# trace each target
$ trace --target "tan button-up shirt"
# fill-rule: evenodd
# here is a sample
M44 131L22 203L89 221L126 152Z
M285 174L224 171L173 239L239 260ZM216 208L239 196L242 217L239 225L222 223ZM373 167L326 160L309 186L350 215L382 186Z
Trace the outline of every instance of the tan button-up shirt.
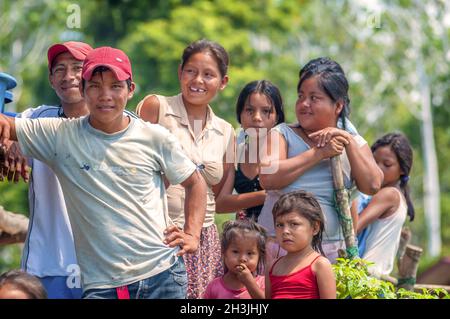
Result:
M158 99L160 103L158 123L166 128L176 136L188 157L196 164L199 171L205 179L208 185L206 214L203 227L208 227L214 223L215 205L215 197L211 187L219 183L223 176L223 168L224 160L231 163L234 163L234 143L235 133L231 124L220 118L215 115L210 106L208 108L205 128L202 129L201 121L192 128L189 122L187 113L180 93L178 95L170 97L155 95ZM182 228L184 225L184 203L185 195L184 188L180 185L170 185L167 192L169 216L178 227ZM143 102L149 95L140 102L136 109L138 116Z

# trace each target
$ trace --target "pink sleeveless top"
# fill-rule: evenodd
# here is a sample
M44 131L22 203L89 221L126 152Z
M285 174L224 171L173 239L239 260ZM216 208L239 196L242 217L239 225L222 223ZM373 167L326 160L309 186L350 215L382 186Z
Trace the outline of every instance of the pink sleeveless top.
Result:
M311 266L321 255L319 255L307 266L291 274L282 276L277 276L272 274L273 268L277 262L284 257L280 258L274 263L269 272L269 276L271 287L271 299L320 299L319 291L315 274L313 272Z

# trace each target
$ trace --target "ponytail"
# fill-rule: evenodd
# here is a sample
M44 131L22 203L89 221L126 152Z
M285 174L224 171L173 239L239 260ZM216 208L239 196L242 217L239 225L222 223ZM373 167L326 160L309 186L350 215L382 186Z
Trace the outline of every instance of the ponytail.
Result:
M413 221L415 216L415 211L410 195L410 189L408 183L409 179L409 175L402 175L400 178L400 187L404 196L406 200L407 206L407 213L409 217L410 221Z

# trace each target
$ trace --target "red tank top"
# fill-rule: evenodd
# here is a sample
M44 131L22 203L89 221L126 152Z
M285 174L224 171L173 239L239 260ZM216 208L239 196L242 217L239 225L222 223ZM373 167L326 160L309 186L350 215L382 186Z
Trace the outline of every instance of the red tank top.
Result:
M315 274L313 272L311 266L321 255L319 255L307 266L291 274L283 276L277 276L272 274L273 268L277 262L284 257L280 258L274 263L269 272L269 276L271 288L271 299L320 299L319 291Z

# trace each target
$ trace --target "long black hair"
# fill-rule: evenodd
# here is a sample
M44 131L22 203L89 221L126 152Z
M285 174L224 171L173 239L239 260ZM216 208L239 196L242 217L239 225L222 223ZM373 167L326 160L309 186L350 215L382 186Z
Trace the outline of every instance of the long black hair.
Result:
M402 175L400 177L400 187L405 198L407 203L408 209L408 214L411 222L413 221L415 214L414 206L410 197L410 191L408 183L409 179L409 175L412 167L413 161L413 153L412 148L409 141L406 136L400 133L388 133L377 140L371 147L372 152L375 152L378 148L382 147L389 146L396 155L399 164L402 171Z
M236 114L238 122L241 123L241 114L247 101L251 94L255 93L259 93L264 95L271 101L274 108L276 112L277 117L276 124L284 123L285 117L283 107L283 103L281 95L279 89L272 82L262 79L264 80L253 81L245 85L245 86L240 93L236 105Z
M350 99L348 94L349 86L346 76L341 66L335 61L327 57L319 57L308 62L299 72L299 81L297 87L297 92L299 91L301 86L304 81L312 77L317 77L317 81L319 86L328 96L334 102L343 101L343 108L339 115L342 121L343 129L346 130L346 123L345 118L349 116L350 112Z

